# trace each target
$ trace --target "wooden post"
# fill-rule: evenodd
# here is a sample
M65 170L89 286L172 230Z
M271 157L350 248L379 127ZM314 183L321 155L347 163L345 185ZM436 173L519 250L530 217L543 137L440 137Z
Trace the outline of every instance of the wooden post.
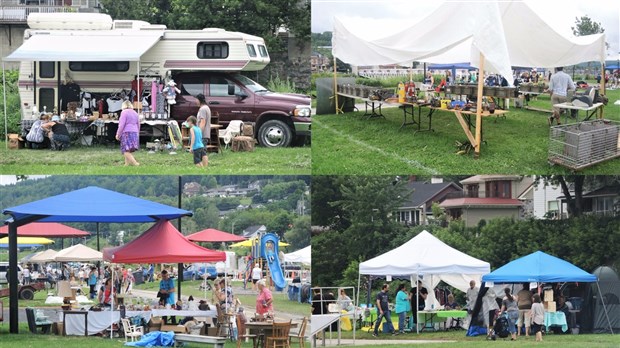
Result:
M483 54L484 53L480 53L480 57L478 79L477 103L476 108L476 125L475 144L473 144L475 151L474 158L478 158L480 154L481 139L482 113L482 104L484 80L484 62L485 58Z
M604 60L601 66L602 71L601 74L602 85L600 88L599 93L601 94L605 94L606 89L605 88L605 63ZM599 109L597 117L600 119L604 118L604 107L599 108Z

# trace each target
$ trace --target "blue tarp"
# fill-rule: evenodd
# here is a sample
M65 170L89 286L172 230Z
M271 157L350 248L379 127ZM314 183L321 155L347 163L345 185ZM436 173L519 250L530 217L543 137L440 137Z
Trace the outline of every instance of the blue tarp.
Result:
M155 332L150 332L142 336L141 340L134 342L126 342L125 345L128 346L151 347L158 346L174 346L174 331L167 332L153 331Z
M533 253L515 260L482 277L482 282L508 283L531 282L544 282L548 283L557 282L597 282L597 277L579 268L568 262L540 251L537 251Z
M45 216L38 222L93 222L112 223L153 222L163 219L168 220L193 215L190 211L185 210L146 200L113 191L91 186L14 207L4 209L2 214L10 214L17 222L38 216Z

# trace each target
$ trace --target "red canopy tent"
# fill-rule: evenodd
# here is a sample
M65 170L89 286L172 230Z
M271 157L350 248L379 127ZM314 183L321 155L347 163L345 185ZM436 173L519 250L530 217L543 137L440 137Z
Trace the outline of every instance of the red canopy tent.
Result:
M134 240L124 245L117 247L103 249L103 256L104 260L116 263L182 263L203 262L226 261L226 252L216 251L201 247L190 241L184 236L167 220L160 220L154 225Z
M85 237L90 235L90 233L59 223L35 223L37 222L19 226L17 229L18 236L41 237L72 238L70 237ZM0 235L8 235L8 225L4 225L0 227Z
M208 228L202 231L197 232L186 237L191 241L196 242L238 242L246 240L246 238L226 232L215 229Z

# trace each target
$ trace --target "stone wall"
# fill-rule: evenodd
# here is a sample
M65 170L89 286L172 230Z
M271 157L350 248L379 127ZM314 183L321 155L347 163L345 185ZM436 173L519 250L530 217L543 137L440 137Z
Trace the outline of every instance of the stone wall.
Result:
M260 83L266 86L271 77L279 76L281 80L285 80L288 76L295 84L296 89L302 91L310 91L310 78L311 72L310 55L311 51L310 42L300 42L290 35L289 37L281 37L286 50L281 52L270 52L271 61L264 70L247 76L252 76Z
M3 58L9 55L15 50L22 45L23 42L24 32L27 27L26 25L14 24L0 24L0 58ZM19 68L19 62L4 62L5 68L7 70Z

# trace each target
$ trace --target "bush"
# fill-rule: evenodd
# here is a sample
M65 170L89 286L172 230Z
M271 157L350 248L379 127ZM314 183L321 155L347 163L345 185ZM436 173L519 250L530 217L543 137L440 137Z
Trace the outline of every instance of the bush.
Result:
M279 75L276 75L275 78L272 76L267 84L267 88L272 91L282 93L296 93L295 83L287 76L286 80L280 79Z
M19 75L19 70L5 70L6 96L6 105L7 127L8 133L20 133L21 120L20 103L21 105L17 83ZM4 86L0 82L0 115L2 115L2 125L0 132L2 139L6 139L4 123ZM2 77L0 73L0 78Z

